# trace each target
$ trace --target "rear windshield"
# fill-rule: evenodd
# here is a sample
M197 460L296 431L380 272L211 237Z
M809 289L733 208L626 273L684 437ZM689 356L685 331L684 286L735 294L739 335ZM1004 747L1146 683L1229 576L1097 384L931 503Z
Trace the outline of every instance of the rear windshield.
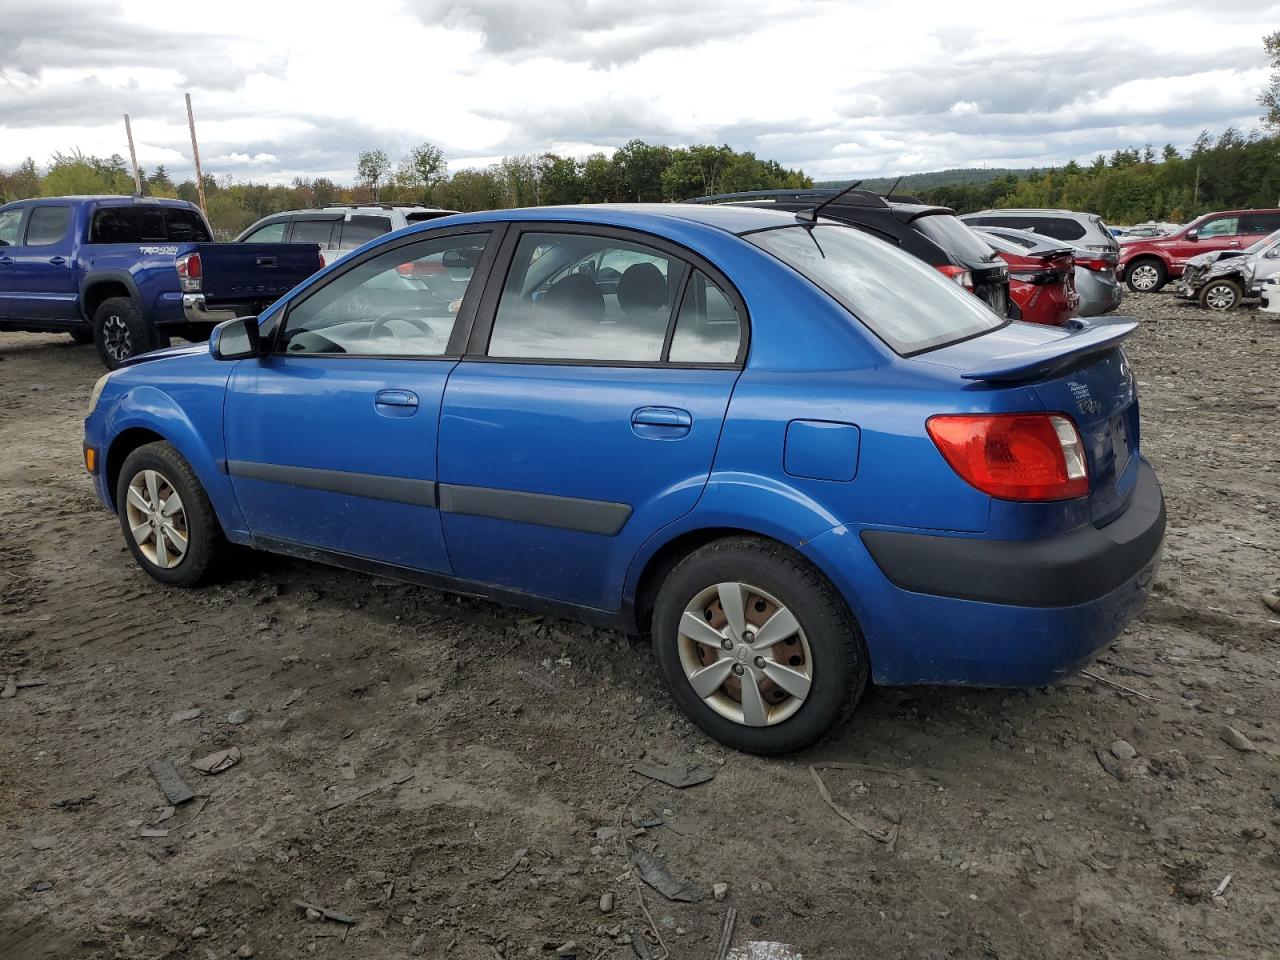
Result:
M788 226L747 234L744 238L796 270L835 299L899 354L908 355L962 340L1001 327L1007 322L965 289L912 256L851 227L821 224L814 226Z
M116 206L100 208L94 214L90 229L89 243L97 243L208 242L212 239L203 218L193 209L144 205L131 206Z
M912 221L912 225L936 243L947 253L962 262L993 262L999 259L996 253L984 239L954 216L942 214L920 216Z

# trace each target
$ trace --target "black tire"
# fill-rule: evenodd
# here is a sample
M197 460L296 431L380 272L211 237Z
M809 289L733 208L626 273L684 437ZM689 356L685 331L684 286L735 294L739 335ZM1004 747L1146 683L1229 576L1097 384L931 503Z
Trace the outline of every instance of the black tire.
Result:
M95 342L95 336L93 328L89 325L81 328L77 328L67 331L75 343L81 345L90 344Z
M1168 279L1168 272L1164 263L1156 257L1141 257L1127 264L1125 272L1127 286L1134 293L1147 293L1159 291L1166 283ZM1135 272L1138 276L1135 284Z
M802 557L772 541L737 536L714 542L692 553L674 568L659 590L654 608L652 638L656 661L676 703L693 722L712 738L736 750L768 756L787 754L809 746L843 723L856 707L869 681L869 659L861 632L836 588ZM813 659L811 687L797 710L786 718L765 726L749 726L721 714L698 695L691 685L681 660L679 624L686 608L702 591L728 580L751 585L772 595L797 618Z
M137 307L131 299L121 297L105 300L95 312L92 323L94 339L101 360L108 369L115 369L128 358L154 349L157 339L152 328L143 318Z
M139 566L157 581L172 586L193 587L213 580L230 550L205 491L188 463L172 445L162 441L145 444L131 452L123 464L116 486L116 507L125 541ZM154 470L179 497L185 514L186 552L175 566L163 568L146 555L131 530L127 505L130 481L145 470Z
M1204 284L1198 294L1198 303L1203 308L1218 311L1225 311L1233 309L1242 301L1244 293L1242 285L1236 280L1229 278L1219 278Z

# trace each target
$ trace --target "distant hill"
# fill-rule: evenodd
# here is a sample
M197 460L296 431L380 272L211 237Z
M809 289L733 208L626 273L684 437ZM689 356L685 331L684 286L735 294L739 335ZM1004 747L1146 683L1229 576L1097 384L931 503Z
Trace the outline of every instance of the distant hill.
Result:
M963 185L979 185L1009 175L1020 178L1045 171L1037 168L984 168L955 168L931 172L906 175L895 189L899 193L908 193L940 186ZM866 178L860 188L879 193L889 189L895 183L896 177L882 178ZM854 182L857 178L843 180L815 181L815 187L842 187Z

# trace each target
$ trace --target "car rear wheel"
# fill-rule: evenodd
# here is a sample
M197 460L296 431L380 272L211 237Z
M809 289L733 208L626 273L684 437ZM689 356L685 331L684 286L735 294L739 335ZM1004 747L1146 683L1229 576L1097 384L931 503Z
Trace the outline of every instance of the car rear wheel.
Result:
M116 487L116 504L126 543L140 566L153 578L165 584L185 587L196 586L212 578L229 549L207 496L188 463L174 447L166 442L155 442L136 448L124 461Z
M814 743L848 717L864 692L869 676L869 662L862 636L838 591L805 560L775 543L747 538L731 538L704 546L677 565L660 589L654 609L653 638L656 661L677 704L708 735L734 749L765 755L786 754Z
M1223 311L1235 308L1243 298L1243 288L1237 281L1229 279L1218 279L1204 285L1198 295L1198 301L1201 307L1214 310Z
M127 298L120 297L107 299L95 311L92 325L95 341L100 358L108 369L116 369L125 360L155 348L155 337L151 328L145 321L133 301Z
M1166 268L1160 260L1153 258L1144 258L1131 263L1126 272L1126 281L1129 288L1135 292L1155 292L1162 288L1166 282L1168 277Z

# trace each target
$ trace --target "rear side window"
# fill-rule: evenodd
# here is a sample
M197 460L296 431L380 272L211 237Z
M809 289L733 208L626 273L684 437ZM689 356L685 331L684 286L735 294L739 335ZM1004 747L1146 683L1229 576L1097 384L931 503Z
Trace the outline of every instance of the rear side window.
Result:
M956 217L943 214L919 216L911 224L923 234L935 242L945 253L964 262L992 262L999 258L984 239Z
M738 357L741 339L741 323L732 302L722 289L700 271L694 271L687 285L677 316L669 354L669 361L680 363L734 363Z
M322 248L330 246L334 226L340 221L334 220L295 219L290 242L299 243L318 243Z
M340 249L348 250L357 248L365 243L391 231L392 227L391 220L387 217L363 215L354 215L342 225Z
M1087 233L1085 226L1075 219L1063 217L1031 217L1029 229L1037 233L1060 240L1071 241L1077 240L1085 237Z
M616 362L660 362L674 301L685 265L652 248L620 239L564 233L547 234L527 233L519 241L498 307L487 353L491 357Z
M848 227L821 224L814 226L787 226L744 235L745 239L787 264L834 298L898 354L908 355L962 340L1003 326L1006 321L991 311L980 300L917 259Z
M175 208L164 208L164 214L166 229L166 238L172 242L208 242L212 239L201 216L194 210Z
M1242 215L1240 232L1247 234L1268 234L1280 228L1280 213L1265 213L1260 212Z
M29 246L39 246L56 244L65 238L70 221L70 208L66 206L38 206L32 208L27 228L25 243Z
M91 222L89 242L106 244L113 243L189 242L207 242L212 239L202 217L193 209L138 205L105 207L96 211Z

